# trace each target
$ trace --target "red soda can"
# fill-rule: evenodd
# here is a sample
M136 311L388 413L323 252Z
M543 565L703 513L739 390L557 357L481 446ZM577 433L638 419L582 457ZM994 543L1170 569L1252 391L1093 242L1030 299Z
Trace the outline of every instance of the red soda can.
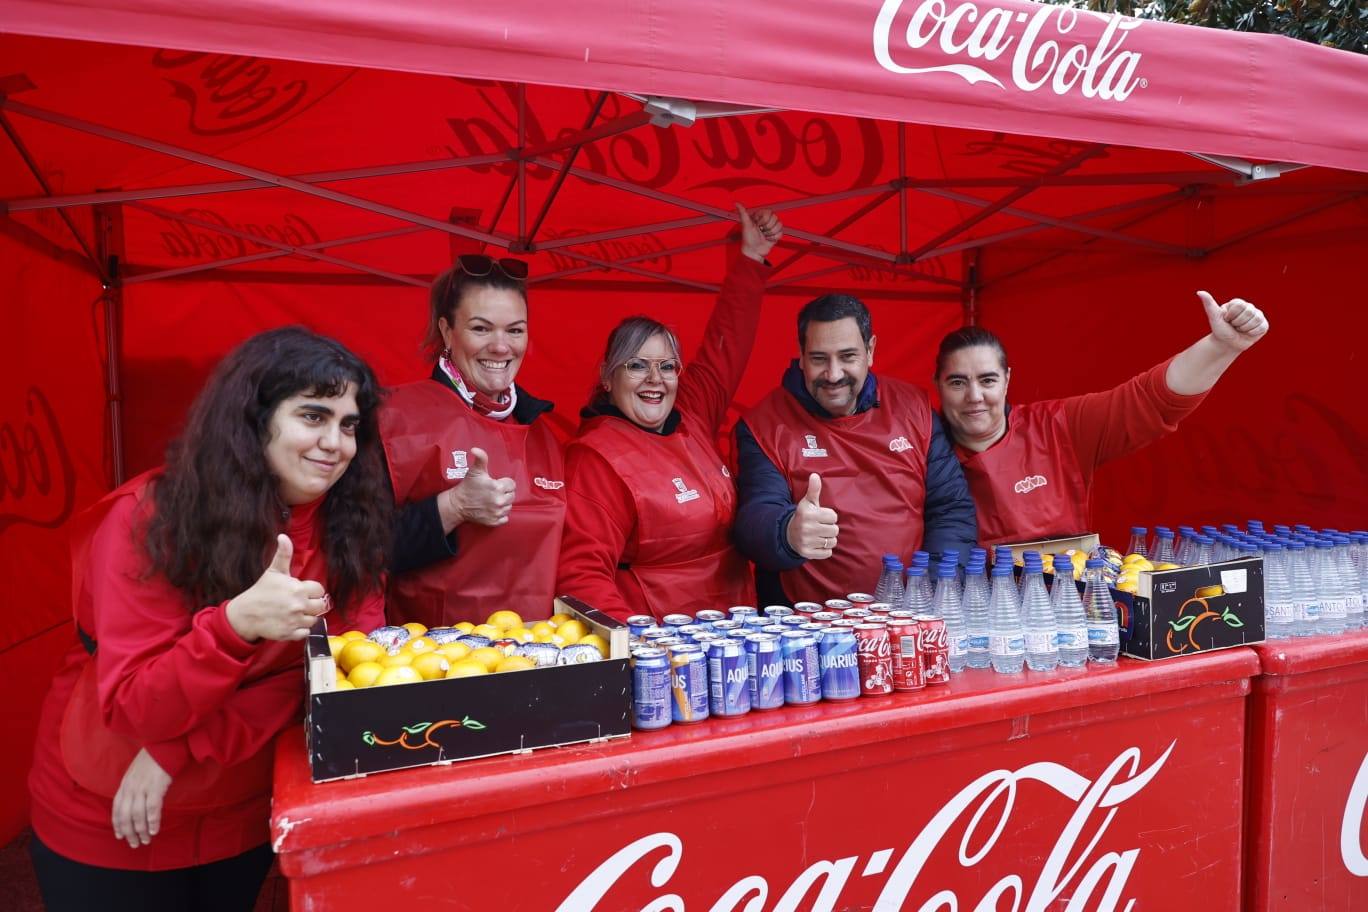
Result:
M811 615L824 610L824 605L815 602L805 601L795 602L793 607L796 613L807 615Z
M876 602L875 596L865 593L849 593L846 598L853 606L863 608L869 608L872 603Z
M929 685L949 684L950 674L948 660L948 642L943 618L919 615L915 617L922 629L922 642L923 674L924 682Z
M861 624L855 628L855 633L862 695L867 696L887 695L893 691L893 672L891 643L887 627L875 624Z
M873 613L866 608L853 607L842 610L841 615L848 618L863 619L868 617Z
M926 683L924 675L924 662L922 650L923 629L921 623L913 618L889 619L887 627L890 639L892 662L893 686L896 691L910 691L922 689Z
M834 598L824 601L824 607L829 611L842 612L853 607L852 603L845 599Z
M829 623L832 627L837 627L854 628L863 623L863 619L851 618L845 618L843 617Z
M873 602L865 606L873 613L886 615L894 609L892 603L882 602Z

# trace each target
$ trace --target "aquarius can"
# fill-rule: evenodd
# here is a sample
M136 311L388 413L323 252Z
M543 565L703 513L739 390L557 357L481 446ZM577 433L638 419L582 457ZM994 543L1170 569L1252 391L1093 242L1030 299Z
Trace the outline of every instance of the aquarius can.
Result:
M925 683L929 685L949 684L950 676L947 635L943 618L926 615L917 615L916 619L922 628L922 652L924 676Z
M681 628L693 624L694 620L690 615L679 613L665 615L662 619L662 624L667 628Z
M886 695L892 692L892 665L890 637L886 626L875 624L861 624L855 628L854 635L857 646L861 691L866 696Z
M703 633L712 633L711 626L695 623L694 623L677 628L677 634L693 641L698 634Z
M726 639L727 637L714 631L696 633L691 639L695 644L704 646L708 643L720 639Z
M838 627L853 628L863 623L862 619L841 617L829 623L831 627Z
M798 628L809 622L813 615L807 615L793 614L776 619L777 623L786 629L789 628Z
M628 617L626 622L628 626L629 636L635 640L639 640L644 632L656 625L654 616L641 614Z
M664 649L651 647L639 647L631 653L631 663L633 682L632 727L642 730L654 730L669 726L672 721L672 710L671 662Z
M672 629L657 626L646 629L641 635L641 641L645 644L653 644L660 639L676 635Z
M813 614L823 610L824 606L816 602L804 601L794 603L794 612L801 614Z
M754 632L768 633L778 635L793 627L777 623L771 623L763 626L756 630L748 630L747 633Z
M831 628L823 633L819 642L819 655L822 698L829 701L842 701L856 698L861 695L861 675L858 660L857 644L854 631L844 628Z
M755 607L751 606L732 606L728 611L730 619L740 621L747 617L755 616L759 613Z
M812 613L810 619L814 622L829 624L839 619L843 616L837 612L823 611Z
M780 636L783 657L785 702L791 704L810 704L821 700L820 670L819 665L820 659L818 646L815 638L810 632L798 630L788 630Z
M812 632L820 642L822 632L826 630L829 625L826 625L814 622L808 622L796 628L797 629Z
M747 636L743 644L746 651L752 709L757 710L775 709L783 706L785 701L783 659L781 645L778 636L763 633Z
M743 643L732 639L717 639L707 645L707 657L710 692L710 711L712 716L721 717L739 716L750 711L751 703L747 655Z
M770 605L763 608L763 614L768 617L777 619L795 614L795 610L785 605Z
M712 628L714 632L724 635L744 635L742 629L743 625L739 620L725 619L717 621L712 624Z
M680 644L669 648L669 658L671 666L672 720L676 723L693 723L708 719L710 708L707 663L702 647L692 644Z
M689 644L691 641L684 637L674 634L668 634L664 636L657 637L649 641L651 645L657 646L668 649L672 647Z
M715 609L704 609L696 612L695 617L695 621L700 624L706 624L710 626L716 622L727 618L726 613Z
M893 686L895 691L910 691L922 689L925 685L922 643L922 625L914 618L890 618L887 627L890 638L893 673Z

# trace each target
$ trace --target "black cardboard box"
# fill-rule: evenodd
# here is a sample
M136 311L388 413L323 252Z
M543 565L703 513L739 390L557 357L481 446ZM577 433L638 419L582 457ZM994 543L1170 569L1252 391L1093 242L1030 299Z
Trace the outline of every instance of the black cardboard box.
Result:
M1133 597L1132 629L1130 637L1122 641L1121 652L1136 659L1155 660L1261 642L1265 639L1263 587L1263 563L1261 558L1243 558L1214 564L1140 573L1139 592Z
M573 598L561 596L547 614L562 612L580 617L611 646L609 658L595 662L351 690L335 689L335 667L328 645L326 628L321 618L307 641L309 694L306 728L313 781L317 782L532 749L629 736L631 698L627 629L623 624Z

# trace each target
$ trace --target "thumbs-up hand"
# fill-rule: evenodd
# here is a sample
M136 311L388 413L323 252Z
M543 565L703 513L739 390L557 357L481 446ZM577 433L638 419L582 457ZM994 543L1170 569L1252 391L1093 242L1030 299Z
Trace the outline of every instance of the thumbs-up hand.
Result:
M802 499L798 501L795 511L790 517L786 533L788 543L792 549L806 559L824 559L830 557L836 545L839 530L836 510L820 506L820 500L822 483L819 475L814 473L810 475L808 488Z
M1205 291L1198 291L1197 294L1202 303L1210 324L1212 336L1220 343L1237 352L1245 351L1266 334L1269 328L1268 321L1262 312L1252 304L1240 298L1232 299L1224 304L1218 305L1213 297Z
M463 479L444 493L439 503L447 532L465 521L487 526L498 526L507 523L516 493L516 482L510 477L495 478L490 475L487 452L473 446L469 451L470 463L467 473Z
M742 236L742 254L762 263L768 254L782 237L783 227L779 218L772 210L764 209L749 211L739 201L735 205Z
M291 574L293 546L289 537L281 533L277 538L276 547L264 572L250 588L228 602L226 609L230 625L245 641L254 642L260 639L281 640L298 640L306 638L316 618L328 611L329 601L324 587L316 581L295 579Z

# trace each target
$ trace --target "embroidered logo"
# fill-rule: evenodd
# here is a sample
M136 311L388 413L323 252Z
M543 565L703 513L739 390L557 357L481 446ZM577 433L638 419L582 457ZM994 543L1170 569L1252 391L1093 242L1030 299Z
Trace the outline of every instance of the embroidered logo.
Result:
M890 441L888 446L890 451L895 453L908 451L913 449L913 446L905 436L900 436Z
M808 458L824 458L828 456L827 450L818 446L818 441L814 435L805 435L805 441L807 446L803 448L801 452L803 457Z
M462 479L467 475L468 471L467 452L463 450L453 450L451 454L455 466L446 468L445 475L448 480L455 480Z
M1016 493L1025 494L1030 492L1039 487L1046 486L1048 482L1045 476L1041 475L1032 475L1024 478L1016 483L1013 488Z
M680 504L699 499L700 496L697 490L688 488L682 478L676 477L673 482L677 490L675 497L676 501Z
M547 490L559 490L563 488L565 484L562 480L549 480L540 476L538 476L533 479L535 485Z

